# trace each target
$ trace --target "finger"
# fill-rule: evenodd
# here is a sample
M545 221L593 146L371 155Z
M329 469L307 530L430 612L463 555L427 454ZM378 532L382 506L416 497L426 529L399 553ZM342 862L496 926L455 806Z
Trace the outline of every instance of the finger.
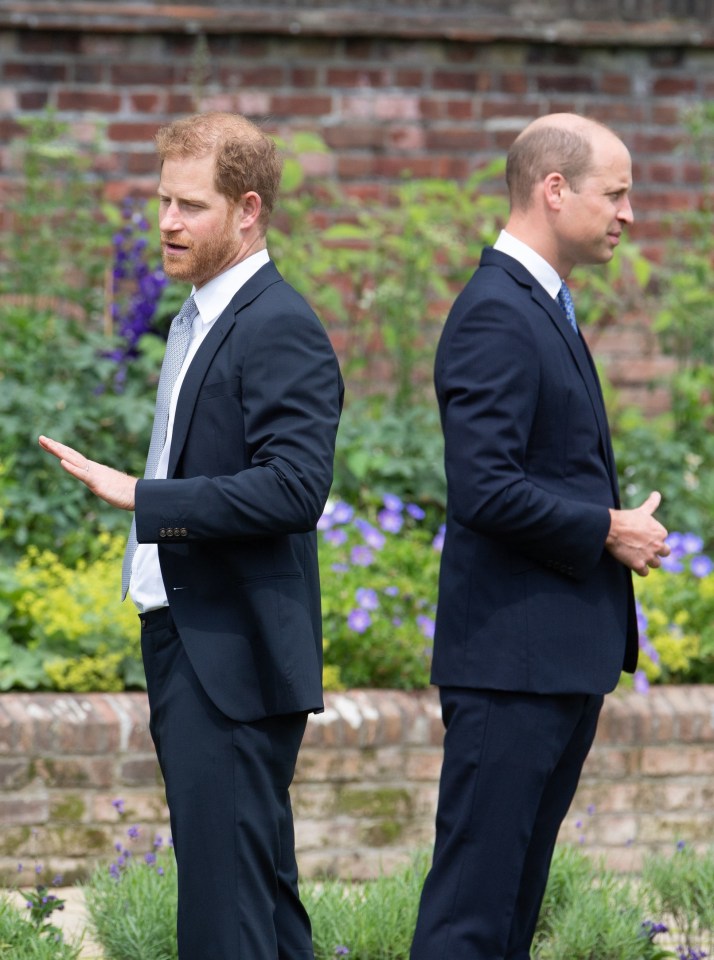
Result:
M657 491L652 491L644 502L641 508L650 514L652 514L657 510L661 503L661 494Z

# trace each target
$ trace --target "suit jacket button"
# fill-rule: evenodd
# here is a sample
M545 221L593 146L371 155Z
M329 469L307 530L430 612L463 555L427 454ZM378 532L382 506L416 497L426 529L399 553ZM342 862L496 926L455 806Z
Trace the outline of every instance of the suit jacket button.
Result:
M183 537L187 537L188 536L188 532L186 528L184 526L180 531L180 535Z
M167 533L167 534L169 537L173 537L175 534L174 528L168 528Z

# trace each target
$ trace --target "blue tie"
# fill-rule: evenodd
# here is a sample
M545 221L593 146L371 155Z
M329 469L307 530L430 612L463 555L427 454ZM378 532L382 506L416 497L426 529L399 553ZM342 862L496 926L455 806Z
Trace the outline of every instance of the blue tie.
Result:
M195 301L191 295L184 303L179 313L172 322L160 374L152 433L148 452L144 477L150 479L154 477L166 439L172 390L181 370L191 339L192 320L197 312ZM131 576L132 561L137 547L135 519L133 519L122 564L122 600L126 597Z
M563 281L556 298L563 310L568 321L577 335L578 331L576 320L575 311L571 295L567 284Z

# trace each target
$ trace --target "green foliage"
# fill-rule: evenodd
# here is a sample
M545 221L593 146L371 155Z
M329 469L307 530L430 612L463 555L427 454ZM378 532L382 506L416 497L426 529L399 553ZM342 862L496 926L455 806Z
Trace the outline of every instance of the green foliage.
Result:
M428 685L439 560L438 543L417 505L403 506L398 498L387 496L384 509L368 508L360 516L344 502L331 502L321 523L320 556L322 571L323 630L325 639L325 662L338 670L340 683L348 687L375 687L405 689L421 688Z
M700 203L698 208L672 221L672 247L663 266L655 328L665 349L677 358L682 368L714 363L714 272L712 268L714 257L714 182L711 171L711 157L714 146L714 100L699 104L684 115L685 127L689 135L689 151L698 162L701 175Z
M77 960L80 953L79 946L65 942L53 925L45 923L44 919L39 923L35 922L37 914L47 915L47 905L40 904L38 908L33 907L29 917L25 918L6 895L0 895L0 956L13 960ZM29 902L34 902L43 896L38 889L27 894Z
M389 403L376 400L352 400L347 397L338 434L335 459L335 488L352 503L367 503L388 493L417 502L425 508L432 507L444 511L446 500L446 484L443 459L443 438L436 404L415 404L397 413Z
M128 515L105 505L61 469L58 462L41 450L36 439L44 433L86 452L93 459L141 476L153 414L153 392L149 380L156 375L155 357L147 350L130 365L121 393L115 387L116 365L108 355L116 344L115 339L93 331L82 322L25 307L3 307L0 302L0 324L3 330L0 350L0 549L5 560L15 558L30 543L41 549L58 550L66 563L98 552L97 537L100 530L128 530ZM146 344L157 338L145 337Z
M11 573L6 572L0 581L0 622L0 689L48 687L55 690L88 691L115 691L146 685L142 666L136 610L130 602L120 603L119 591L121 562L125 541L123 536L111 537L105 533L99 535L97 545L102 554L95 560L79 560L74 567L66 567L55 554L30 547Z
M91 143L77 143L70 134L69 125L59 121L49 109L42 115L18 120L27 133L11 145L22 174L20 190L7 203L10 226L0 237L0 295L25 295L41 303L51 299L58 303L75 305L84 317L100 310L109 233L100 216L102 183L92 172L99 150L99 136Z
M541 960L663 960L667 957L701 957L700 948L714 949L712 940L714 899L714 853L680 849L671 857L649 857L637 882L609 871L575 847L559 844L556 848L534 941L534 957ZM405 866L363 884L325 878L301 883L301 896L311 918L316 960L408 960L421 890L429 865L429 856L423 851ZM123 852L110 869L101 868L94 873L86 890L91 927L108 960L172 960L176 957L175 930L176 877L174 860L168 852L142 858ZM656 941L669 930L661 921L665 916L684 940L676 955Z
M313 939L316 960L330 960L342 956L350 960L404 960L408 957L415 924L420 894L430 860L425 854L420 854L406 867L390 875L383 874L375 880L364 884L349 884L336 880L323 880L318 883L303 883L301 895L313 926Z
M108 870L105 865L95 871L85 889L85 894L90 926L95 940L101 944L105 960L176 960L178 953L176 939L176 913L177 881L175 860L172 849L163 848L156 853L147 853L143 858L130 855L126 848Z
M703 947L709 957L714 951L714 848L699 853L680 842L672 855L660 854L652 855L645 860L642 871L642 882L650 894L654 911L670 918L689 952L688 957L705 956L695 952Z
M398 412L404 412L430 383L434 346L450 301L476 267L483 244L493 241L508 209L502 193L489 192L493 181L502 174L503 163L497 160L471 176L465 183L442 180L407 180L392 190L383 202L366 207L333 187L329 192L330 205L343 216L321 230L326 216L315 197L301 190L302 178L289 177L277 224L270 234L270 248L285 275L316 306L340 343L345 372L361 393L389 396ZM314 138L311 142L312 151L325 150ZM378 369L379 384L371 380Z

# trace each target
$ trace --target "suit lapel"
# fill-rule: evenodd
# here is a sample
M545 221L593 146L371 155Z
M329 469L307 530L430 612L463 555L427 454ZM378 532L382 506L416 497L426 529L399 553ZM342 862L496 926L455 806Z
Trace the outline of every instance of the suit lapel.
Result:
M259 269L235 294L231 301L209 331L192 360L182 383L178 399L174 421L167 474L169 478L173 477L187 436L199 391L215 355L238 320L238 314L258 297L266 288L283 279L274 264L270 261Z
M595 366L584 338L575 334L558 304L528 271L515 259L499 251L486 249L481 261L500 266L521 285L530 289L532 299L544 310L566 344L582 380L590 400L599 431L604 460L607 465L616 502L619 505L619 493L617 476L608 423L602 394Z

